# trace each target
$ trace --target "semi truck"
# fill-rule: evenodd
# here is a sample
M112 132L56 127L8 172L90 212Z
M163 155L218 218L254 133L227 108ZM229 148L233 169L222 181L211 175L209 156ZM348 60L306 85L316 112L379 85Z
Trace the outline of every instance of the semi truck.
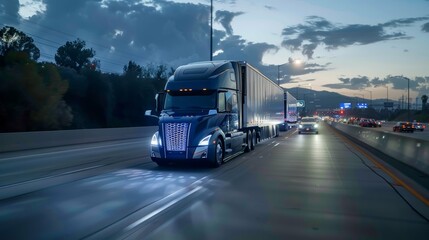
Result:
M280 126L280 130L282 131L286 131L296 125L298 117L297 106L297 102L296 98L287 91L285 91L284 96L284 110L282 113L283 118L283 122Z
M283 121L283 117L279 118L277 113L284 111L284 90L245 61L225 61L196 62L178 67L168 80L163 91L156 95L156 112L159 117L158 128L151 140L151 159L161 166L168 164L186 161L195 162L207 162L214 167L218 167L223 163L244 152L252 151L261 140L279 136L279 126Z

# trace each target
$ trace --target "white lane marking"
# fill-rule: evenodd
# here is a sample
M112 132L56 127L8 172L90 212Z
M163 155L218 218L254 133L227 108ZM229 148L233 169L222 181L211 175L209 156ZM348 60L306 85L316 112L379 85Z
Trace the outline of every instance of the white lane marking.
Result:
M41 177L39 178L26 181L12 184L1 186L0 185L0 189L4 189L18 186L35 182L44 180L51 179L65 175L74 173L88 170L93 169L104 166L106 165L95 165L97 166L86 167L88 168L83 168L75 170L57 174L51 176ZM0 176L4 176L5 175L0 175Z
M165 210L185 198L198 191L203 188L200 186L198 186L198 187L176 199L171 201L162 207L152 212L140 219L128 226L125 230L128 231L134 228L148 220Z
M122 143L105 145L101 146L90 147L67 150L51 152L36 154L28 155L13 157L5 158L1 158L0 161L25 158L42 156L49 155L57 154L62 153L66 153L79 151L95 149L102 148L106 148L114 146L118 146L125 145L134 144L140 141L133 141L135 142Z
M53 176L53 177L61 175L71 174L74 173L88 170L104 166L106 165L95 165L97 166L93 166L79 169L66 172L56 175Z
M277 143L273 146L275 147L279 145L281 143Z

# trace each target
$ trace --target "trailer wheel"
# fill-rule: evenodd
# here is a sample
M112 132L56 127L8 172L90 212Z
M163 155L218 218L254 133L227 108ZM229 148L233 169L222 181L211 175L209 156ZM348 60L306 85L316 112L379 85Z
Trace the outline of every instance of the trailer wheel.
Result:
M257 134L255 130L251 131L251 143L250 148L251 146L251 150L254 150L257 143Z
M274 129L275 127L275 136L273 137L279 137L280 133L280 126L279 125L275 125Z
M215 152L212 161L212 167L216 168L220 166L223 163L224 153L222 141L218 138L216 141L215 146Z
M247 130L246 142L247 146L245 148L245 152L249 152L253 149L251 148L253 139L252 140L253 136L252 132L250 129L248 132Z

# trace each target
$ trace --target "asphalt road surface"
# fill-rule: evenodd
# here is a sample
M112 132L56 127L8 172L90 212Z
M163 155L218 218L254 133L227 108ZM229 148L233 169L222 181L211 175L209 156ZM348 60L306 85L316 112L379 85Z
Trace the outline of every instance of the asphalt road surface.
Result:
M0 236L4 239L426 239L429 235L429 206L405 189L397 179L393 179L374 163L370 155L366 155L323 123L318 135L308 134L299 135L292 131L282 133L280 137L261 142L254 151L242 155L216 169L200 166L177 166L165 168L158 167L143 154L140 160L127 165L82 176L85 171L73 173L80 176L64 182L58 175L58 184L0 200ZM84 156L77 150L48 157L57 159ZM119 160L130 158L125 151L118 149L122 154L113 154L111 147L108 153ZM134 143L133 147L126 145L135 158L142 146ZM97 147L97 154L103 155L103 150ZM425 189L423 195L428 196Z

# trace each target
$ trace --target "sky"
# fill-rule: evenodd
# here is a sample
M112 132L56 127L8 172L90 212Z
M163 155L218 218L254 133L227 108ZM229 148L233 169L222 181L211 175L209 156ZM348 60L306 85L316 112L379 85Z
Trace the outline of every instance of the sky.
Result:
M410 83L410 102L414 102L424 94L429 95L429 0L238 0L213 0L214 19L213 50L213 60L245 60L286 89L297 87L336 92L352 97L383 99L398 100L403 95L407 98L408 78ZM32 37L41 52L40 61L53 61L57 49L68 41L73 41L79 38L85 41L88 48L93 48L104 72L121 73L129 60L141 65L152 64L165 64L173 68L192 62L210 60L210 0L69 0L0 0L0 27L12 26Z

